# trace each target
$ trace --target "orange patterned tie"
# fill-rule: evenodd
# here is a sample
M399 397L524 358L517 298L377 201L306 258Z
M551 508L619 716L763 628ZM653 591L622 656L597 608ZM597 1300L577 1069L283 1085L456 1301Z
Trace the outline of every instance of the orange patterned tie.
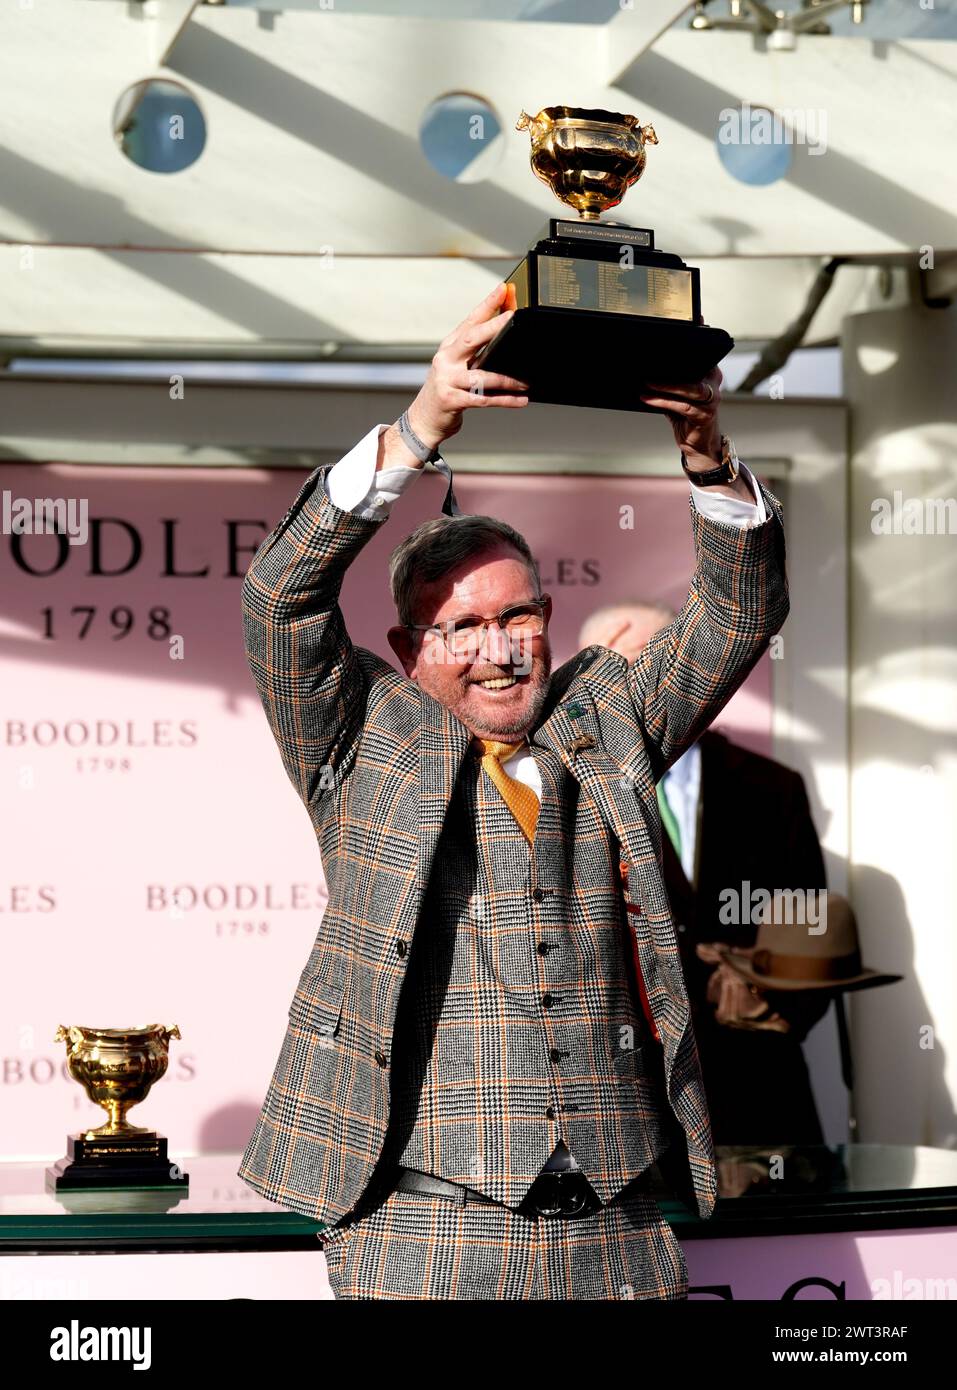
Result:
M476 737L474 742L481 754L481 765L498 790L529 843L533 840L539 809L539 801L533 789L509 775L502 765L502 758L507 757L523 746L524 740L514 743L483 739Z

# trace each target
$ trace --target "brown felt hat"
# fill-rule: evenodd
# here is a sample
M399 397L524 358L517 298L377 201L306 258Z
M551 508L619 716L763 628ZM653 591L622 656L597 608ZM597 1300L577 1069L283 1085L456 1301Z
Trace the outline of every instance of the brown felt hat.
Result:
M800 897L789 891L778 891L765 909L753 950L747 955L740 954L725 943L715 945L724 961L748 982L768 990L817 990L848 991L873 987L898 981L902 976L863 966L855 916L847 899L834 891L817 894L821 901L820 920L816 927L798 920Z

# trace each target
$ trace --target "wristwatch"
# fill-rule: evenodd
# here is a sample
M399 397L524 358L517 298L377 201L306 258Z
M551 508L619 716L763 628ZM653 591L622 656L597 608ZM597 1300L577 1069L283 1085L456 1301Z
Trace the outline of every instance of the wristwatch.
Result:
M408 416L408 411L404 409L397 423L400 436L412 453L423 463L433 462L441 457L439 446L430 447L413 432Z
M681 461L684 472L693 483L699 486L709 486L734 480L739 474L739 462L732 439L726 435L721 435L722 457L721 463L713 469L701 472L697 472L689 468L683 452L681 454Z

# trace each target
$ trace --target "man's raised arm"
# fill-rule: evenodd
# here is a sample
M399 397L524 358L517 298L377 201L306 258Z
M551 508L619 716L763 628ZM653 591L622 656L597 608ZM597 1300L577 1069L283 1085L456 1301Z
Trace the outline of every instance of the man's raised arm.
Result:
M703 382L687 388L651 388L642 399L667 412L691 483L696 569L685 604L674 620L651 639L628 670L630 693L645 733L655 781L709 725L740 686L787 618L789 607L784 533L779 503L742 464L734 480L707 486L695 484L695 475L705 475L723 463L729 453L716 421L722 373L716 367Z
M349 565L389 514L390 505L424 466L403 440L396 424L378 424L337 464L316 469L304 482L284 517L260 544L241 585L246 658L288 776L307 807L319 789L335 787L349 769L361 730L366 697L365 677L339 606L340 588ZM407 411L413 433L431 449L459 430L464 409L485 406L520 406L528 403L525 395L486 396L485 390L521 389L524 384L502 375L469 368L469 358L502 327L509 314L498 314L506 288L500 283L439 346L426 382Z
M363 468L366 457L375 460L376 433L373 429L335 468L317 468L304 482L286 514L260 545L245 575L242 588L242 609L246 657L287 774L307 807L321 784L325 789L343 774L358 737L364 700L364 678L339 605L339 593L348 566L376 531L378 523L334 505L325 489L329 474L345 464L348 472Z

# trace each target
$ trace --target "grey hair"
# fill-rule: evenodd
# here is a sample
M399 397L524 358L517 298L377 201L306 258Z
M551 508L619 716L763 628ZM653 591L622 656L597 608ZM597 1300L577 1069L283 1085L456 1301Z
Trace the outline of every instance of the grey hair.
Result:
M529 546L524 537L506 522L486 515L468 514L432 518L420 524L392 552L389 562L390 587L400 623L407 626L415 621L420 587L432 582L469 559L504 545L514 548L526 563L534 579L537 594L541 591L540 573Z

